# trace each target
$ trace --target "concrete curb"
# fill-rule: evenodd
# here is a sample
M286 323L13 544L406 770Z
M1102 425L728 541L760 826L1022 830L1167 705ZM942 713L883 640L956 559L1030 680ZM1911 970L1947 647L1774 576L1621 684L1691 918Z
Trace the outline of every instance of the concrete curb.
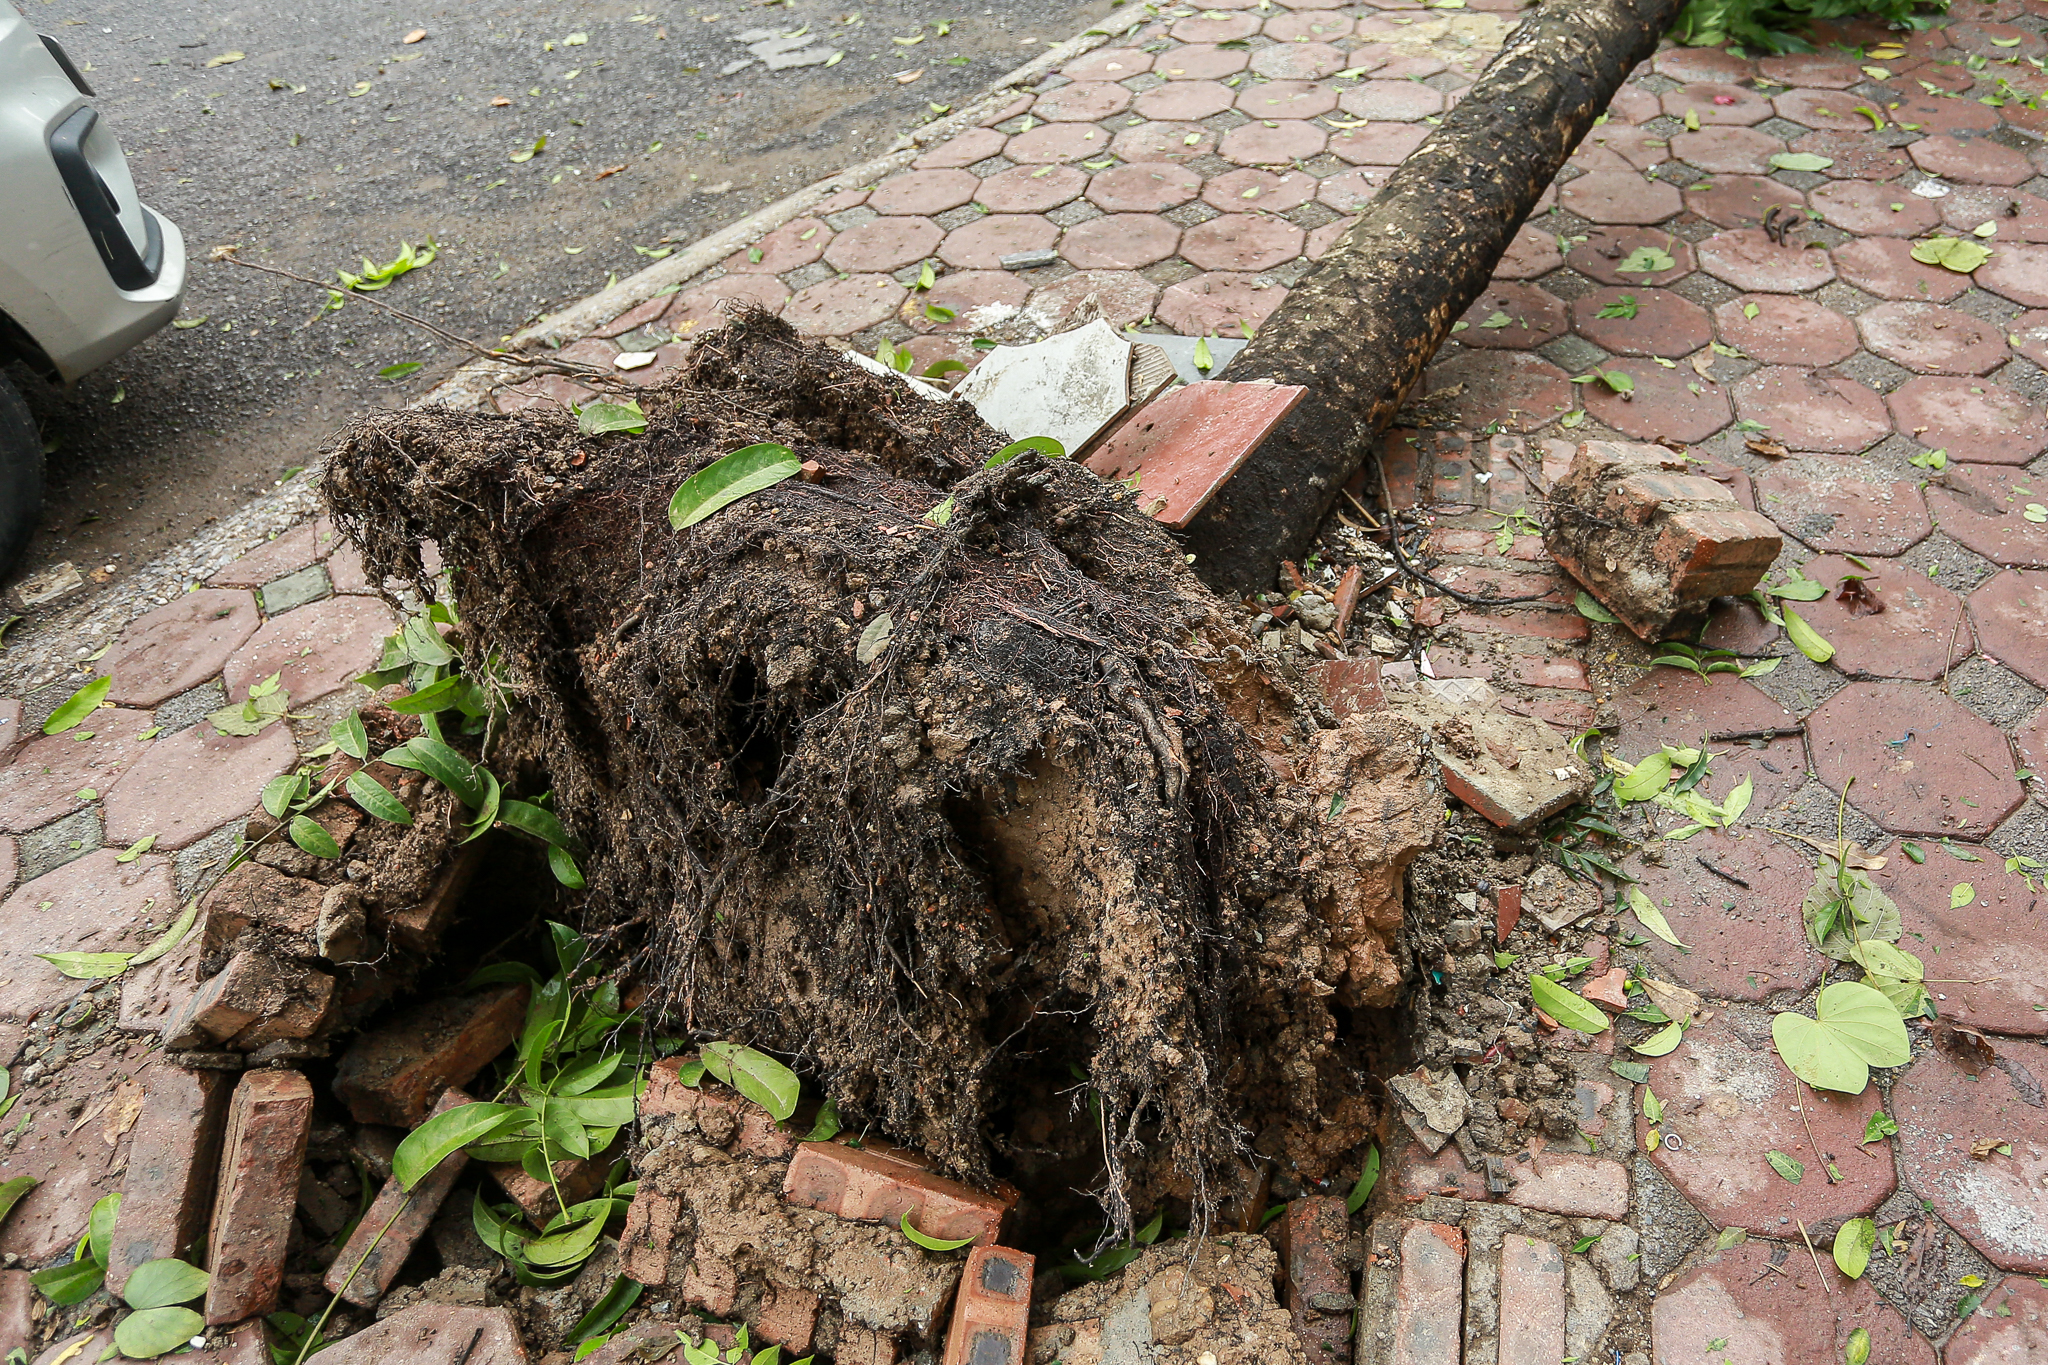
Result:
M1152 16L1142 11L1122 20L1115 19L1048 49L994 82L968 107L902 134L887 153L819 180L515 334L513 344L518 348L556 347L581 337L620 314L670 288L682 286L760 236L802 215L807 209L844 189L870 184L909 165L930 146L972 128L1058 66L1137 29ZM486 402L491 391L519 367L477 359L466 363L413 404L478 408Z

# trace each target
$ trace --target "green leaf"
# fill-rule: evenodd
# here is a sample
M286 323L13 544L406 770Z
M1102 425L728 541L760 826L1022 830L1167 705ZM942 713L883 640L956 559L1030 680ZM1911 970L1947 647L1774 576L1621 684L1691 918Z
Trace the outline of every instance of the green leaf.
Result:
M1900 1066L1910 1058L1910 1044L1900 1013L1880 992L1859 982L1837 982L1821 990L1815 1019L1787 1011L1774 1016L1772 1032L1781 1057L1794 1074L1815 1088L1855 1094L1866 1088L1870 1066Z
M273 819L283 819L292 802L298 798L306 779L297 774L284 774L272 779L262 790L259 800L262 807Z
M1379 1179L1381 1168L1380 1149L1375 1145L1369 1151L1360 1176L1347 1197L1346 1206L1348 1214L1357 1214L1369 1199Z
M900 1218L900 1227L905 1236L917 1245L931 1251L940 1252L952 1251L968 1245L974 1240L973 1236L952 1240L940 1239L926 1235L912 1226L910 1219L910 1211L906 1209Z
M1589 1001L1539 973L1531 973L1527 979L1535 1006L1562 1026L1590 1034L1598 1034L1610 1026L1609 1016Z
M196 920L198 911L198 901L196 897L187 903L180 915L157 939L131 958L128 965L131 969L155 961L177 947Z
M1575 607L1579 614L1586 619L1606 623L1618 623L1620 619L1603 606L1586 591L1580 590L1575 597Z
M1612 790L1618 799L1629 802L1645 801L1664 790L1669 781L1673 768L1672 758L1661 750L1652 753L1636 764L1629 773L1617 779Z
M1851 958L1870 972L1908 982L1918 982L1924 980L1924 965L1920 958L1899 948L1895 944L1878 939L1866 939L1854 945L1851 952Z
M636 400L629 399L622 403L608 400L596 400L585 405L578 413L578 431L585 435L599 435L614 432L643 433L646 429L646 415Z
M1869 1331L1861 1326L1851 1330L1846 1340L1844 1350L1844 1365L1868 1365L1872 1348L1872 1341Z
M49 962L68 978L86 980L104 979L117 976L127 969L134 955L125 953L97 953L57 952L34 955Z
M1961 908L1968 905L1975 897L1975 891L1972 883L1964 882L1955 885L1951 891L1949 904L1952 910Z
M1063 444L1054 438L1043 436L1036 436L1022 439L1007 445L990 457L983 469L995 469L1028 450L1039 450L1050 459L1061 459L1066 453Z
M1659 273L1673 269L1676 263L1674 258L1665 251L1652 247L1637 247L1624 261L1615 267L1617 273L1640 273L1644 274Z
M327 830L317 822L304 815L294 815L289 823L288 832L293 843L312 856L323 859L338 859L342 852L341 847Z
M442 741L423 735L408 741L402 750L392 750L384 756L385 761L422 771L448 789L467 807L474 810L484 802L486 785L479 776L476 766Z
M1991 257L1993 251L1976 241L1943 236L1938 236L1914 244L1911 250L1911 258L1924 264L1937 265L1957 273L1971 274Z
M77 1304L98 1291L104 1280L104 1267L89 1258L83 1258L69 1263L40 1270L31 1274L31 1283L53 1303L61 1307L68 1307Z
M377 373L378 377L388 379L403 378L415 373L424 367L423 362L401 362L381 368Z
M828 1141L840 1131L842 1127L836 1104L832 1099L827 1098L819 1110L815 1123L804 1140L811 1142Z
M493 1135L529 1113L528 1109L495 1103L478 1102L455 1107L429 1118L400 1142L392 1159L392 1174L409 1191L453 1152Z
M553 813L535 804L522 801L510 800L501 802L497 818L504 824L541 840L552 847L574 849L577 843Z
M1848 897L1844 900L1840 872L1832 858L1822 859L1800 908L1810 942L1825 955L1842 962L1854 961L1858 941L1877 940L1895 943L1901 936L1901 920L1898 905L1860 873L1850 873Z
M1768 1162L1778 1174L1790 1182L1800 1184L1805 1169L1803 1163L1783 1152L1773 1149L1766 1153Z
M1777 656L1751 662L1739 670L1739 676L1743 678L1751 678L1764 675L1774 671L1780 666L1783 660Z
M1834 656L1835 648L1807 623L1788 605L1782 608L1788 636L1793 644L1814 663L1826 663Z
M482 802L477 806L477 815L469 823L470 832L461 842L466 843L480 837L491 829L500 816L502 804L502 789L496 776L487 769L479 767L478 771L484 777L485 789Z
M1673 1022L1638 1044L1631 1045L1631 1050L1643 1056L1658 1057L1666 1055L1675 1049L1683 1039L1684 1026Z
M131 1272L121 1296L130 1308L139 1310L163 1307L190 1302L206 1292L210 1282L209 1273L174 1257L148 1261Z
M644 1288L641 1284L621 1276L616 1278L608 1291L569 1331L566 1340L570 1346L579 1346L588 1339L605 1331L620 1319L637 1302Z
M458 674L452 674L417 691L385 703L395 713L412 715L441 712L456 708L466 696L470 684L468 679Z
M550 870L560 884L571 890L583 890L587 883L574 857L568 850L550 844L547 851Z
M365 771L360 770L350 775L345 785L348 795L368 814L383 821L400 825L411 825L414 817L401 800L380 782Z
M118 1191L104 1196L93 1204L88 1216L87 1244L89 1256L104 1268L110 1255L111 1240L124 1194Z
M706 1069L715 1078L731 1086L747 1098L760 1105L779 1121L786 1120L793 1114L800 1095L800 1084L794 1072L777 1060L752 1048L727 1042L712 1042L704 1045L700 1053Z
M522 1257L531 1265L551 1268L582 1263L591 1254L607 1220L609 1201L597 1201L606 1205L605 1210L586 1214L582 1220L525 1244Z
M330 728L330 736L342 752L359 761L367 761L370 752L368 735L359 713L352 710L349 715L338 721Z
M1813 153L1801 152L1779 152L1769 158L1770 164L1781 169L1812 172L1821 171L1834 164L1833 159Z
M124 1356L135 1359L151 1359L166 1355L184 1346L193 1338L205 1334L205 1320L199 1313L184 1307L155 1307L129 1315L117 1325L114 1332L114 1344Z
M1873 1220L1866 1217L1850 1219L1837 1231L1832 1250L1833 1258L1840 1271L1852 1280L1860 1278L1864 1273L1877 1240L1877 1231Z
M720 458L683 481L672 498L669 509L670 527L679 530L696 524L736 500L776 484L798 473L802 464L788 447L772 443L760 443L744 447Z
M66 732L78 726L106 697L111 687L112 679L110 675L90 680L53 711L42 727L44 735L54 735Z
M5 1219L19 1201L40 1182L37 1178L25 1175L13 1178L0 1185L0 1224L4 1224Z
M1630 910L1642 926L1670 945L1683 949L1688 947L1674 933L1661 909L1638 886L1632 885L1628 888L1628 898Z
M1724 801L1722 807L1724 825L1732 827L1746 811L1753 798L1754 788L1751 778L1745 774L1743 779Z

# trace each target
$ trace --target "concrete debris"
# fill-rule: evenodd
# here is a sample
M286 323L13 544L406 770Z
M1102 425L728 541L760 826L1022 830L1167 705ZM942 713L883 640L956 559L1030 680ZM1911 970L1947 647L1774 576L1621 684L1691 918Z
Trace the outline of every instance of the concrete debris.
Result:
M1292 1315L1274 1299L1281 1264L1269 1241L1257 1234L1227 1233L1196 1242L1176 1241L1149 1247L1120 1273L1099 1282L1082 1285L1053 1300L1030 1335L1029 1361L1034 1365L1257 1365L1292 1365L1312 1358L1294 1329Z
M1512 714L1501 708L1491 687L1481 679L1414 677L1411 686L1399 687L1395 671L1382 669L1382 683L1391 706L1430 728L1446 787L1456 797L1503 829L1524 830L1589 795L1596 778L1591 768L1552 726L1533 718Z
M814 35L808 34L806 26L793 31L759 28L746 30L733 36L733 41L744 44L751 58L736 61L723 68L721 74L732 74L749 66L757 58L771 71L830 64L844 53Z
M972 405L986 422L1014 439L1049 435L1070 455L1078 455L1129 406L1131 344L1100 319L1026 346L997 346L960 382L955 396Z
M1647 642L1687 633L1701 624L1715 597L1744 595L1754 588L1782 549L1782 539L1773 521L1740 505L1726 486L1689 472L1687 459L1659 445L1597 441L1579 445L1568 473L1554 484L1545 549L1638 637Z
M1410 1105L1436 1133L1446 1136L1456 1133L1465 1123L1469 1113L1470 1097L1455 1071L1448 1068L1434 1078L1425 1067L1414 1072L1397 1075L1388 1079L1388 1088Z

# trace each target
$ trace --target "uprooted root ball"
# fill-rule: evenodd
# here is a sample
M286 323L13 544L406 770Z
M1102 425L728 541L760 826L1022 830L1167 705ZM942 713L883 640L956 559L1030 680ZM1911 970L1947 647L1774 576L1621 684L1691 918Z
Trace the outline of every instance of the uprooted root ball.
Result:
M379 414L349 431L326 475L334 515L373 569L427 587L420 546L437 541L476 649L501 652L564 818L588 847L588 928L630 951L670 1026L795 1056L849 1117L921 1146L965 1179L990 1180L995 1120L1018 1093L1064 1091L1063 1159L1091 1159L1115 1222L1175 1197L1205 1219L1253 1149L1325 1166L1367 1134L1363 1058L1346 1054L1329 998L1349 974L1355 1004L1389 1002L1402 843L1374 830L1379 923L1332 929L1325 916L1356 918L1357 882L1324 847L1311 807L1343 804L1275 779L1275 765L1319 763L1309 705L1249 664L1247 645L1162 529L1085 467L1028 453L984 472L1004 440L963 405L934 402L754 314L701 340L679 381L644 394L646 433L586 437L558 410L503 417L432 410ZM722 453L769 440L820 466L819 481L785 480L677 533L665 513L678 482ZM1390 721L1370 730L1366 779L1422 790L1414 738ZM1270 764L1240 720L1266 727ZM927 517L950 494L950 520Z

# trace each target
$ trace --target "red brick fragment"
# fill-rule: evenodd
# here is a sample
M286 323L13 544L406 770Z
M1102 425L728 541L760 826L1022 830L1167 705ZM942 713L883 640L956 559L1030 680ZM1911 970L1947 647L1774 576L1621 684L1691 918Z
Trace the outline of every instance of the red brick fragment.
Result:
M889 1335L849 1324L842 1327L835 1356L837 1365L896 1365L898 1355L895 1339Z
M356 1225L355 1230L328 1269L323 1282L327 1290L363 1307L374 1305L390 1287L420 1237L424 1234L469 1160L465 1152L453 1152L414 1186L410 1193L395 1179L388 1180ZM434 1107L431 1116L473 1101L469 1095L450 1087Z
M227 1072L190 1070L160 1061L149 1070L143 1105L132 1135L123 1195L108 1260L107 1285L118 1294L135 1268L153 1259L186 1258L204 1235L214 1190L233 1075Z
M662 1285L668 1280L676 1226L681 1217L680 1199L656 1193L648 1183L642 1183L629 1206L620 1240L621 1274L626 1278L645 1285Z
M851 1220L897 1224L906 1212L920 1232L943 1241L971 1237L978 1246L996 1242L1004 1219L1017 1198L1013 1191L1002 1197L986 1194L871 1148L857 1149L837 1143L805 1142L800 1145L784 1180L785 1200Z
M423 1303L401 1311L320 1352L322 1365L524 1365L529 1359L510 1308L475 1308Z
M1035 1257L1007 1247L984 1245L973 1248L964 1268L946 1344L943 1365L1023 1365L1027 1341Z
M1282 1217L1282 1270L1286 1302L1295 1331L1310 1359L1338 1365L1351 1360L1350 1331L1354 1301L1349 1267L1340 1259L1348 1234L1348 1214L1342 1197L1316 1196L1292 1201Z
M1517 884L1499 887L1494 896L1496 911L1496 941L1504 944L1516 926L1522 913L1522 887Z
M796 1149L797 1138L778 1124L764 1109L717 1082L705 1078L695 1088L680 1081L679 1067L695 1058L673 1057L660 1060L650 1070L648 1087L638 1102L640 1117L689 1115L707 1140L738 1155L764 1160L786 1160Z
M333 994L332 976L253 950L235 953L221 971L205 982L163 1023L164 1047L174 1050L205 1049L224 1045L235 1050L250 1050L281 1039L310 1037L326 1023Z
M464 1086L513 1041L522 1025L530 988L522 983L467 996L438 999L404 1012L383 1026L360 1035L340 1062L333 1089L358 1123L378 1123L410 1128L421 1122L439 1095L448 1088Z
M751 1324L753 1335L761 1340L784 1347L788 1356L801 1357L809 1354L815 1335L820 1300L816 1293L799 1287L793 1287L771 1278Z
M11 1352L16 1349L27 1349L31 1346L34 1327L33 1311L34 1293L29 1272L22 1270L0 1271L0 1352Z
M1628 1008L1625 990L1629 972L1624 968L1613 968L1604 974L1588 981L1580 987L1579 992L1583 997L1617 1013L1624 1011Z
M313 1091L305 1076L291 1071L254 1071L244 1073L231 1098L207 1258L212 1278L205 1302L205 1321L216 1326L271 1312L277 1305L296 1196L312 1119Z

